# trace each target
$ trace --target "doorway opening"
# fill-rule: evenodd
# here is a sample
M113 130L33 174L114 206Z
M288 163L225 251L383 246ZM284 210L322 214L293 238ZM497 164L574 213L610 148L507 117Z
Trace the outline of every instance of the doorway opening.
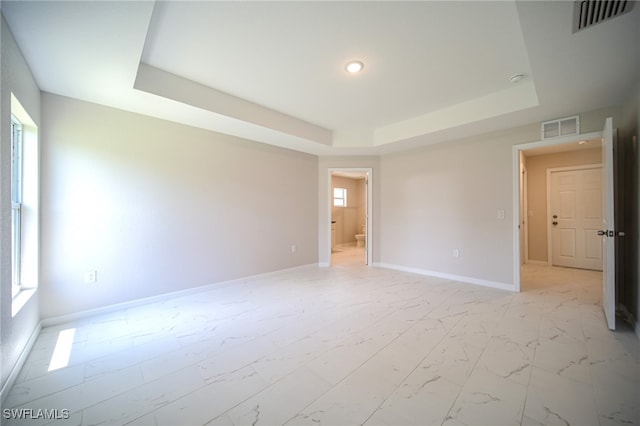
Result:
M537 152L533 150L552 151L578 151L580 146L586 145L591 141L601 141L601 145L595 149L600 151L602 167L602 188L601 192L602 208L601 228L594 230L601 244L602 261L601 284L601 301L607 324L611 330L615 330L616 297L615 282L615 242L614 237L625 233L616 231L614 215L614 160L613 149L615 142L615 135L611 118L606 118L602 132L598 132L513 146L513 180L514 196L513 200L514 224L514 283L517 291L521 291L523 270L531 263L531 257L534 246L529 238L533 235L532 228L535 211L531 209L531 177L527 165L527 153ZM559 223L554 216L546 217L551 214L548 210L542 221L548 229L547 221L553 220L554 225ZM552 261L550 257L539 263L550 267ZM526 257L521 255L524 246L528 247ZM547 239L552 237L546 232L542 233ZM526 187L524 181L529 183Z
M552 237L553 227L551 218L555 213L550 210L550 188L548 180L548 169L577 168L602 162L601 131L587 134L569 136L514 146L513 156L514 190L514 221L517 229L514 235L514 281L518 292L522 290L522 275L525 265L544 266L551 267L553 254Z
M329 177L330 198L329 203L330 232L329 257L331 266L344 265L370 265L372 261L372 202L372 168L329 168Z

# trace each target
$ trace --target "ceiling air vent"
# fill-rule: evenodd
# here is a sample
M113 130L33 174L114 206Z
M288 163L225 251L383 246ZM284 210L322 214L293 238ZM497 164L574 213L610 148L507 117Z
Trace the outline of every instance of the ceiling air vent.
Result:
M628 12L633 8L635 1L631 0L578 0L574 2L574 12L573 31L574 33L620 15Z
M580 133L579 122L579 116L576 116L564 118L543 122L541 127L542 139L546 139L570 135L577 135Z

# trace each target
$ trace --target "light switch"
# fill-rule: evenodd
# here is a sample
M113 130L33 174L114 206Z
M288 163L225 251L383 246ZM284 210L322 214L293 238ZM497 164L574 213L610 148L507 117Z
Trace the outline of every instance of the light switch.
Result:
M505 217L505 211L503 210L498 210L497 213L497 219L504 219Z
M97 281L97 271L93 270L94 271L89 271L85 272L85 276L84 279L85 283L96 283Z

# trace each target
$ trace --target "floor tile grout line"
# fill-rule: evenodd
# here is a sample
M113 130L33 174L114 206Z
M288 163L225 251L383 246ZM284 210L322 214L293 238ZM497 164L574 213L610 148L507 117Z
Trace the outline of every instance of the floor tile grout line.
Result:
M455 417L450 417L451 411L460 397L465 387L476 368L487 348L491 340L494 336L495 330L498 324L502 322L498 320L492 331L489 336L486 343L473 366L470 370L466 378L465 383L461 386L459 391L455 398L452 402L450 407L442 422L441 421L441 426L449 419L453 419ZM501 320L505 316L509 306L513 303L513 295L509 295L509 304L504 310L500 318Z
M344 377L338 382L324 393L315 399L304 407L295 415L286 421L284 424L288 423L295 418L307 408L338 385L349 377L354 372L365 364L371 359L407 332L412 328L416 326L417 322L414 324L382 348L379 350ZM363 423L363 424L375 413L388 397L388 395L382 402ZM456 294L462 290L456 290L446 297L445 301L452 297ZM449 334L447 332L441 340ZM413 369L417 368L421 364L417 364L417 366ZM427 318L426 314L423 318ZM462 320L461 317L458 322ZM432 310L429 312L433 312L433 308ZM394 390L397 389L398 385ZM434 351L432 349L430 352ZM399 383L402 384L403 382Z
M263 392L277 383L278 383L293 373L293 371L279 379L275 382L271 383L267 386L266 387L261 389L253 395L250 396L229 409L213 419L211 420L214 420L219 417L227 413L227 412L245 402L255 396ZM209 384L204 383L206 384L186 394L182 395L174 400L170 401L165 404L163 404L163 406L167 405L172 402L174 402L189 395L202 389L209 385ZM248 367L257 362L261 359L275 352L275 351L268 354L266 354L261 357L257 360L252 361L252 362L241 367L231 372L235 372L240 370L240 369ZM381 321L385 318L394 314L397 310L396 311L392 311L390 312L386 315L380 318L370 325L371 326L372 326L376 323ZM140 387L144 386L148 383L146 382L135 388L130 389L120 394L112 396L112 398ZM143 417L160 408L162 407L159 407L149 412L146 413L139 417ZM192 364L188 366L186 366L182 369L190 368L196 364ZM318 356L314 358L314 359L322 355L323 354L319 354ZM305 338L304 336L303 338L297 340L299 341ZM255 338L259 338L264 336L259 336ZM357 368L352 371L354 371L361 366L358 366ZM318 330L315 331L320 331L322 328ZM175 373L176 372L172 372L171 374ZM250 340L252 341L256 339L254 339ZM381 350L385 349L383 347ZM91 407L87 407L85 409L89 408ZM399 336L395 338L397 339ZM375 354L371 356L375 356ZM158 379L155 380L159 380L159 377ZM93 404L96 405L98 404Z
M84 364L85 365L91 362L95 362L100 360L100 359L115 355L116 352L97 358L94 360L86 361L73 365L74 367L78 367ZM83 382L54 392L50 395L59 392L63 390L67 390L76 386L80 386L83 384L96 379L91 379L87 380L84 376ZM138 365L143 363L149 361L149 359L144 360L115 370L118 371ZM242 345L249 344L259 338L264 337L264 335L259 335L253 339L246 341L242 343L237 346L232 346L235 348ZM334 323L331 324L322 326L316 330L306 334L307 335L312 334L321 330L329 326ZM20 405L24 405L31 402L44 398L49 395L44 395L32 400L28 401ZM303 340L307 336L304 336L299 339L295 341L290 343L283 347L287 347L292 345L299 341ZM187 368L203 362L204 361L197 361L182 368L181 369ZM155 359L160 358L167 355L167 353L164 353L150 359ZM351 313L346 315L342 318L337 320L333 323L338 322L353 314ZM271 354L275 352L281 348L269 353L263 355L260 359ZM144 386L148 381L143 377L144 383L137 387ZM281 327L270 332L273 333L284 328L285 327ZM242 367L243 368L254 363L258 361L258 359ZM136 349L132 347L117 352L117 353L132 349ZM172 375L175 372L181 370L179 369L171 372ZM177 349L170 352L175 352L181 349ZM46 376L46 374L42 376L38 376L38 378ZM132 388L128 390L132 390L136 388ZM230 317L230 319L234 317ZM157 378L153 380L157 380Z
M536 340L530 339L526 339L521 341L531 341L532 345L536 341L532 355L534 361L540 350L540 337L544 328L544 333L551 335L554 331L561 332L563 328L566 330L566 337L583 343L580 345L586 349L586 345L591 340L589 336L593 336L593 330L597 333L600 333L597 329L591 329L587 330L589 324L587 320L593 316L593 309L582 309L585 303L591 305L589 300L594 296L590 292L583 297L581 296L571 298L571 292L582 290L579 285L574 283L576 276L573 277L568 277L572 279L569 285L561 286L560 291L555 290L547 285L542 286L532 296L528 302L526 298L520 298L516 295L508 297L508 303L506 300L499 302L496 298L486 295L476 288L468 291L468 295L475 295L476 302L469 302L481 308L479 309L474 309L475 313L482 315L487 311L486 306L490 306L493 303L495 307L499 306L503 309L501 316L494 322L489 315L486 318L488 327L487 328L490 332L489 340L485 342L479 355L466 377L465 382L461 389L467 384L468 384L469 378L473 373L479 371L479 362L483 359L481 358L489 353L489 345L491 345L491 340L503 334L497 327L501 324L504 324L505 316L509 313L511 308L516 307L523 307L522 312L526 315L529 310L534 309L529 312L535 312L537 318L534 323L528 323L534 326L537 331ZM339 280L353 280L350 286L351 291L349 297L355 296L359 292L366 288L366 283L371 282L377 289L376 293L371 299L371 304L377 304L378 308L384 308L388 311L381 317L371 316L375 319L368 323L363 327L358 329L362 332L376 328L375 324L389 322L388 335L392 340L388 342L378 349L372 356L349 372L345 377L353 377L353 373L364 366L366 362L370 362L371 358L378 355L382 351L383 351L403 336L415 329L420 321L413 316L417 311L407 311L407 315L403 316L400 314L403 309L409 309L414 300L418 299L422 296L415 296L407 298L404 298L386 289L393 289L394 285L387 287L385 283L385 279L391 282L397 282L396 291L402 293L407 294L414 292L419 288L416 284L417 280L408 281L405 275L392 277L388 276L379 276L377 275L369 276L361 271L359 273L353 274L346 274L341 271L335 278ZM587 388L584 389L586 395L592 394L592 397L588 397L589 399L593 398L597 406L593 413L588 415L595 417L592 421L596 424L601 423L604 421L601 416L602 409L600 406L596 391L601 391L603 388L598 388L594 378L594 375L596 371L593 366L589 366L588 376L582 374L580 376L582 380L573 379L573 377L565 377L572 382L576 381L582 384L587 377L590 378L590 389L589 394ZM379 382L383 386L382 400L373 411L367 410L358 414L368 416L365 422L370 420L378 411L383 410L385 402L389 400L389 395L396 391L407 378L407 376L400 380L400 385L397 384L399 379L395 379L392 375L393 380L386 380ZM482 329L471 325L466 332L464 331L466 327L459 327L458 325L465 317L456 318L455 324L451 325L446 333L444 337L439 337L439 340L435 347L430 349L428 353L433 353L436 347L448 336L452 335L452 333L459 334L462 339L464 333L470 336L472 332L485 333ZM274 335L273 338L266 338L266 340L272 340L274 343L273 348L278 348L273 351L277 351L285 347L294 346L301 340L283 338L287 333L279 337L279 335L286 327L275 327L273 332L277 333L278 335ZM532 379L535 373L532 369L536 368L533 364L528 374L528 379L525 380L527 384L520 419L520 424L524 423L525 413L530 402L532 387ZM135 350L139 344L146 347L147 340L146 337L142 337L139 341L135 341L135 336L130 334L130 335L124 339L130 339L134 340L132 347ZM87 420L84 416L86 409L82 409L75 412L74 414L75 420L84 422ZM318 274L314 277L304 280L305 283L321 283L323 279ZM309 299L306 293L301 297L296 296L291 298L291 300L295 300L301 303L306 303ZM188 380L184 382L186 386L181 386L181 389L188 390L192 390L192 385L197 382L194 380ZM295 284L295 279L291 278L283 278L280 282L289 286L292 282ZM288 372L288 373L280 377L276 383L287 377L295 376L295 369ZM629 348L636 348L636 346L620 347L626 351L623 359L628 359ZM392 300L387 304L381 303L384 301L387 294L393 294ZM42 364L42 360L36 360L34 372L38 371L43 367L37 366ZM202 327L196 327L196 322L187 322L190 329L199 329ZM76 364L75 366L84 369L90 362ZM465 293L466 287L459 287L454 291L460 293ZM534 411L531 411L530 416L532 419L536 416L534 412L536 408L539 409L534 401ZM460 399L460 393L459 391L453 400L454 404ZM130 423L135 423L135 420L129 420L136 416L136 419L147 416L138 417L135 415L126 420ZM185 368L189 366L197 365L198 361L193 362L190 358L188 365ZM435 287L440 287L442 283L435 283L431 281L428 282ZM419 367L420 363L416 363L410 371L414 371ZM267 373L270 371L277 373L279 368L274 369L268 368ZM567 324L572 324L569 329L563 326L563 322L567 322ZM404 325L401 322L404 318L405 321L410 321L413 323ZM553 322L549 322L544 318L556 318ZM405 329L399 334L394 335L405 326L409 327ZM148 421L150 421L157 416L154 415L149 415ZM609 408L610 403L605 401L605 410ZM331 297L331 292L323 293L323 296L328 295L330 299ZM371 351L366 350L361 354L371 354ZM142 378L142 371L138 365L138 371ZM435 307L430 307L429 312L434 312ZM268 336L268 334L259 334L256 338L260 338L259 336ZM281 347L279 342L283 342L281 341L288 342ZM559 316L555 314L554 305L558 311ZM303 366L307 365L308 361L306 361L299 365ZM158 378L166 377L165 373L158 376ZM170 339L173 335L168 333L166 336ZM455 333L456 326L461 333ZM100 375L90 376L91 378L95 377L99 379ZM273 324L278 325L278 320L274 320ZM350 334L344 334L341 338L345 338ZM390 392L385 389L394 387ZM556 324L561 330L555 330ZM114 339L122 339L122 336L118 336ZM172 333L180 330L177 328L170 333ZM426 290L421 293L422 295L427 294ZM392 319L395 315L399 315L396 319ZM59 400L63 401L67 399L56 398ZM574 340L564 340L569 343ZM390 384L392 386L387 386L382 383ZM274 288L280 284L273 284ZM281 376L279 374L273 375L275 377ZM304 334L304 333L297 335L296 338ZM491 304L485 306L484 302ZM545 371L552 371L547 369L542 368ZM632 366L637 368L637 363ZM198 386L199 389L206 385ZM450 293L447 297L453 297ZM372 307L372 313L376 310ZM626 341L620 340L620 342L625 343ZM322 306L314 304L315 307ZM422 358L424 360L429 354ZM551 363L549 368L553 369ZM152 413L156 411L155 406ZM563 337L565 335L563 330L562 335ZM263 347L270 347L269 344ZM174 400L174 397L167 401ZM273 313L270 313L269 316L270 318ZM401 321L396 324L396 320ZM371 336L375 339L375 334ZM362 359L359 355L357 359ZM145 361L140 361L141 365ZM255 365L255 360L254 362L250 365ZM565 364L558 363L559 366ZM329 390L322 395L326 395ZM547 405L551 401L546 401ZM105 412L105 416L107 416L108 412ZM61 392L60 390L52 393ZM486 307L480 307L481 304ZM175 371L180 371L180 369L176 369ZM451 406L448 411L451 412ZM563 414L560 410L557 412ZM129 351L128 348L123 350ZM106 370L109 374L111 371ZM548 406L553 409L552 405ZM556 299L556 303L552 301ZM530 307L526 307L528 303ZM392 321L395 325L391 325ZM526 330L530 330L528 326ZM596 359L600 359L597 355ZM408 364L403 364L401 365L405 366ZM465 366L465 370L469 367ZM188 374L192 375L192 371ZM104 419L108 419L108 417L104 417ZM286 323L287 320L282 320ZM153 354L153 351L148 352ZM615 357L618 357L617 352ZM389 357L385 356L386 360ZM409 293L404 292L408 290ZM452 312L456 310L453 308ZM479 341L482 343L483 339ZM593 356L593 355L589 353L587 354ZM114 385L117 383L113 381ZM520 318L524 318L522 315ZM135 366L137 364L131 364ZM193 376L195 380L196 376ZM314 401L317 401L317 397ZM163 406L166 406L166 402ZM495 300L496 302L491 302ZM579 321L579 326L577 323ZM253 342L252 340L248 342ZM634 339L634 344L636 343Z
M541 310L540 316L538 320L538 324L536 336L536 344L532 356L531 362L531 366L525 392L524 404L523 404L520 422L521 426L523 424L526 411L527 403L529 400L529 393L531 386L531 381L533 373L535 366L535 361L537 352L539 345L540 339L540 335L542 324L543 313Z
M448 331L440 339L437 344L434 345L428 353L417 362L415 366L399 383L389 394L382 401L370 415L362 423L362 425L366 424L371 417L375 415L389 398L403 383L416 371L428 356L432 354L435 349L448 337ZM456 323L456 326L462 319L461 317ZM412 328L417 325L418 324L413 324Z

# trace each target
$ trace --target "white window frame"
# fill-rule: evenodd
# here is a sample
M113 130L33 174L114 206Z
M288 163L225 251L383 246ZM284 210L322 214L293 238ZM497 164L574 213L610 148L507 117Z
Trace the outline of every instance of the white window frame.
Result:
M23 156L24 152L23 143L23 128L22 124L16 117L12 115L11 120L11 205L12 209L11 224L12 245L11 249L12 267L12 297L15 297L20 291L22 287L22 283L21 279L22 275L21 267L22 263L22 208L23 186Z
M336 187L333 191L333 203L335 207L347 207L347 189L345 188L340 188Z

